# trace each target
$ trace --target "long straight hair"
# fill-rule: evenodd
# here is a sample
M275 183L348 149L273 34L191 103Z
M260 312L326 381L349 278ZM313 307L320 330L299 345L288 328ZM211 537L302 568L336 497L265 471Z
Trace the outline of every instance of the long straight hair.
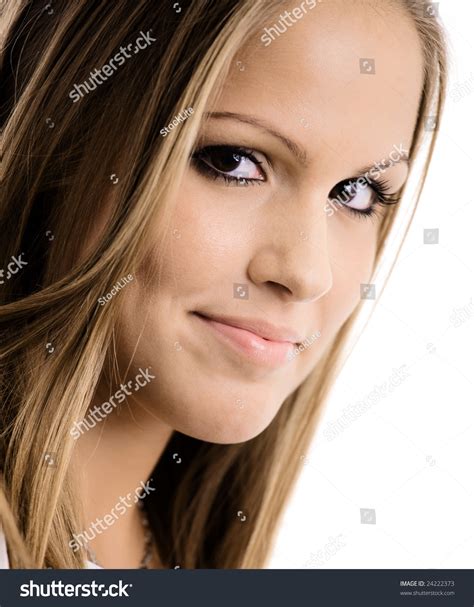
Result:
M86 415L101 377L108 369L120 307L116 297L104 307L97 305L98 298L123 276L139 267L145 258L154 216L159 214L161 230L152 237L162 244L169 228L170 200L188 163L206 108L216 97L239 51L252 34L272 21L282 2L246 0L195 1L175 13L170 4L148 0L101 2L58 0L48 5L19 0L5 8L1 62L4 97L0 120L3 131L3 185L0 206L0 259L5 264L19 255L26 265L0 288L0 519L8 542L11 568L82 568L86 557L83 548L75 553L68 547L73 534L82 529L71 460L75 440L69 435L73 423ZM355 309L308 378L288 397L268 427L254 439L235 445L212 444L174 432L152 476L160 479L160 491L145 500L163 565L190 568L264 568L284 506L297 477L328 392L340 368L342 352L359 309ZM426 115L440 116L444 102L446 71L445 45L438 21L422 11L424 5L406 0L394 4L412 18L424 51L424 85L412 148L414 155L421 153ZM152 46L133 55L106 80L88 93L78 85L87 81L91 71L104 65L124 45L151 30ZM96 228L105 200L113 210L98 244L80 256L81 245ZM192 105L195 114L164 138L157 134L178 112ZM397 212L394 207L381 223L376 258L378 262ZM416 200L421 191L436 139L436 130L429 135ZM172 452L183 454L181 466L170 465ZM238 509L248 514L244 525L236 517ZM54 454L54 467L45 464L46 454ZM74 101L78 89L83 95Z

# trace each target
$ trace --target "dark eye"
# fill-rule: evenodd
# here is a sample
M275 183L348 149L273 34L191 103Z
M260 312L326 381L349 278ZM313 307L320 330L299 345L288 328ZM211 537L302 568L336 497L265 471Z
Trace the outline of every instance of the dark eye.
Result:
M247 185L251 183L264 182L266 179L265 175L260 167L263 163L255 158L253 151L235 147L223 145L216 146L207 146L196 151L193 155L193 160L197 169L202 173L215 179L223 179L227 182L237 183L241 185Z
M329 198L334 204L334 202L342 206L346 206L360 212L368 212L376 201L377 197L374 191L369 185L368 183L361 184L356 180L347 180L337 184L331 191L329 194Z

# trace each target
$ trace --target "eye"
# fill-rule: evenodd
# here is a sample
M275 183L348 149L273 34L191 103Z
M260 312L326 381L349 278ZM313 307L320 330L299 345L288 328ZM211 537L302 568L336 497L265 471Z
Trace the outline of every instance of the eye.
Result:
M371 216L376 214L377 210L377 205L387 205L396 204L400 199L400 192L388 194L390 187L386 181L372 181L370 186L367 181L362 178L357 178L339 182L331 191L328 198L331 204L341 207L346 207L354 214L359 216Z
M259 184L266 181L266 177L261 166L263 162L256 159L254 151L237 147L225 145L215 145L201 148L194 152L192 158L196 169L204 175L214 179L221 179L228 183L236 185L248 185Z
M342 206L346 206L361 212L365 212L372 207L376 198L375 194L371 187L366 183L363 185L357 182L357 180L346 180L336 185L330 192L329 197L333 203L336 203Z

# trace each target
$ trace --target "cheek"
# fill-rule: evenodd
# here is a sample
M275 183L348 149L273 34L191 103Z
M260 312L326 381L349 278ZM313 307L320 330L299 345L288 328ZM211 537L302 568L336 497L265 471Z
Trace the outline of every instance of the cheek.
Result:
M216 187L203 185L202 181L190 173L184 180L176 200L169 235L164 254L162 278L160 285L164 290L172 289L176 296L190 296L199 298L199 294L205 291L211 292L217 303L228 304L228 299L233 296L233 283L243 282L254 230L255 216L252 206L232 197L232 192L216 191ZM149 253L156 263L157 252L153 250Z
M364 285L370 283L376 251L378 227L377 219L359 219L351 216L341 215L328 217L328 254L330 259L333 278L333 287L320 302L324 309L323 322L326 333L334 337L337 331L350 315L361 300L361 290L365 291Z

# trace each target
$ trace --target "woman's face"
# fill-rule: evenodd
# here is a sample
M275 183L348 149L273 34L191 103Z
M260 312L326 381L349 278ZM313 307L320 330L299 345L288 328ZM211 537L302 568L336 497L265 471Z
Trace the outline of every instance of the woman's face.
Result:
M303 0L295 13L293 4L263 27L256 38L236 57L224 89L201 132L192 163L181 182L164 259L163 274L145 286L140 275L119 294L124 303L117 351L124 368L133 356L133 368L150 367L155 378L137 395L152 415L180 432L211 442L236 443L253 438L267 427L284 401L311 372L361 298L361 285L370 281L380 220L385 208L377 203L378 186L388 198L400 189L407 177L407 163L400 158L410 147L422 85L422 57L417 34L408 17L380 3L376 10L367 2L326 2L311 8ZM282 33L272 29L274 40L266 46L259 38L276 23ZM307 338L306 345L292 358L291 353ZM157 242L150 254L158 262ZM353 182L373 168L358 185Z

